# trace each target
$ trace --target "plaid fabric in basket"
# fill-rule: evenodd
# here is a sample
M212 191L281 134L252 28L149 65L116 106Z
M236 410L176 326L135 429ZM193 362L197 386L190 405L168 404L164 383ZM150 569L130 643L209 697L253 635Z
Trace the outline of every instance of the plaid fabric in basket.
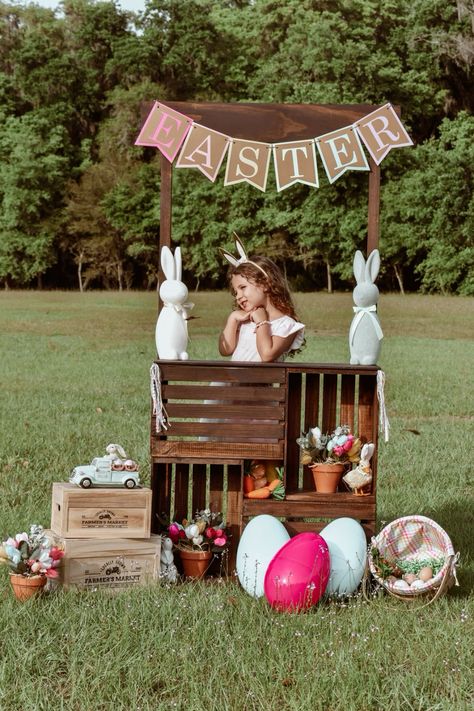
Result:
M372 538L368 559L370 571L377 581L388 589L388 582L380 577L372 559L371 550L375 547L385 559L391 563L402 560L407 561L415 561L430 558L444 558L446 562L430 583L418 589L397 589L397 594L412 596L416 594L423 594L438 587L446 574L452 576L454 572L454 563L450 566L449 557L454 555L454 550L448 534L433 520L420 515L402 517L387 525L377 536Z

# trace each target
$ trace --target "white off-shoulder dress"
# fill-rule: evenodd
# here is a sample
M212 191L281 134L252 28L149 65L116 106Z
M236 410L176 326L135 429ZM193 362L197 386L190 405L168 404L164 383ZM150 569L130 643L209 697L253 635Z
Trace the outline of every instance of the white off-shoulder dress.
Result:
M256 333L256 327L254 323L250 321L241 324L239 332L238 342L231 359L233 361L246 361L261 362L261 358L257 350ZM288 350L276 360L283 361L290 351L300 348L304 340L304 324L297 321L288 315L285 315L269 322L272 336L285 338L295 333L295 337Z

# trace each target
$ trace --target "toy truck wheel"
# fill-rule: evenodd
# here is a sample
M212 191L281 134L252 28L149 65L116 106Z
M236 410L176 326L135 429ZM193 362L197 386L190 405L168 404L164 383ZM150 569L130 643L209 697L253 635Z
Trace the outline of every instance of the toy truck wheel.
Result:
M86 477L81 480L80 485L81 487L86 489L91 487L92 486L92 482L90 478L89 478Z
M125 479L124 486L128 489L133 489L135 486L135 481L132 479L127 479L126 481Z

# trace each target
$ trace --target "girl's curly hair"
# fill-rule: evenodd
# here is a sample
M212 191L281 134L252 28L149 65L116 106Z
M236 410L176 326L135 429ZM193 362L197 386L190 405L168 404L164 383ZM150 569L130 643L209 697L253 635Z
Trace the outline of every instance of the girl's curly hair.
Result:
M252 257L252 261L241 264L237 266L231 266L228 271L227 278L232 292L231 280L233 276L240 275L247 279L267 292L272 303L278 310L298 321L298 317L295 308L286 280L277 265L269 258L257 255ZM301 348L291 351L290 356L300 352L305 343L303 342Z

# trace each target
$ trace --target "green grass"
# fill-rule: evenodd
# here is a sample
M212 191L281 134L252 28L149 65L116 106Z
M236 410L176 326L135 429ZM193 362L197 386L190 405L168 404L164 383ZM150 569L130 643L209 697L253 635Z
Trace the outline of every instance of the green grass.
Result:
M304 615L276 615L265 603L248 597L235 582L211 585L154 586L113 595L70 591L19 604L12 598L6 569L0 570L0 711L103 711L116 711L282 709L340 711L466 711L474 705L472 633L474 566L473 465L474 415L473 411L474 303L471 299L388 295L381 298L380 315L385 335L380 362L387 375L386 399L392 427L390 443L380 443L378 494L379 524L413 512L431 516L447 530L461 556L458 588L427 608L411 610L406 604L382 597L367 603L359 596L343 604L323 604ZM67 479L71 467L101 452L109 441L120 441L141 465L147 482L149 466L149 368L154 356L155 294L8 292L0 295L0 536L14 533L34 522L50 524L51 482ZM307 326L307 346L297 359L311 362L348 361L347 333L352 313L351 294L297 294L298 312ZM232 303L229 295L194 294L196 320L190 321L190 357L217 359L217 334Z

